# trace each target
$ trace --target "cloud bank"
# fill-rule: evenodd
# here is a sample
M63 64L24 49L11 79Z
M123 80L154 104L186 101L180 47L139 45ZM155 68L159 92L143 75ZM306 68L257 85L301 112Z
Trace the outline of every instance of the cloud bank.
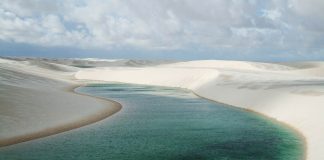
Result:
M253 54L257 55L270 54L274 56L298 55L307 56L324 56L324 50L324 4L324 0L289 0L285 1L279 0L264 1L250 0L206 0L202 1L192 0L168 0L164 1L158 0L78 0L3 0L0 4L0 40L7 43L22 43L48 47L72 47L80 49L97 49L111 51L115 50L130 49L142 50L146 52L155 51L164 52L193 50L197 52L207 52L213 54L219 54L226 53L246 55Z

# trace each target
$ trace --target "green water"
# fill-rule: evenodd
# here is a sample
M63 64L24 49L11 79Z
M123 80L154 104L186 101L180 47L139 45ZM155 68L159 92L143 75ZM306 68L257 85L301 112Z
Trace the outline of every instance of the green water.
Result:
M296 160L301 159L303 142L293 131L280 124L271 121L259 115L239 109L199 98L188 92L171 88L118 84L103 84L77 88L78 92L109 98L120 102L123 106L121 111L106 119L94 124L70 131L48 137L23 143L0 149L0 160L18 159L27 160L31 159L40 160L69 160L73 159L84 160L98 159L103 160L153 160L157 159L164 160L168 159L175 160L203 159L222 160Z

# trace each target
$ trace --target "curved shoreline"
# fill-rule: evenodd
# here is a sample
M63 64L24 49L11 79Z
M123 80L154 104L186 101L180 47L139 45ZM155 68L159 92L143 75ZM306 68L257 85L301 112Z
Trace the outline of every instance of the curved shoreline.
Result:
M285 122L281 121L278 120L265 114L255 111L251 109L241 108L243 107L236 106L229 104L221 102L214 100L201 96L193 91L189 89L186 89L198 97L204 99L209 100L209 101L218 103L227 105L228 106L241 109L246 111L249 112L257 114L264 117L273 123L281 124L282 125L288 128L294 132L292 133L294 133L302 140L303 144L302 149L303 147L302 159L305 160L307 159L307 140L303 133L299 130L291 125Z
M11 138L10 139L0 140L0 147L8 146L11 145L28 141L49 136L61 133L67 131L85 126L97 122L106 118L121 110L122 106L121 104L115 101L108 99L94 96L78 92L76 89L85 85L85 84L81 85L74 85L63 89L64 91L80 95L89 97L94 98L102 104L107 105L113 107L108 109L98 111L97 114L87 116L80 120L76 122L71 122L64 125L45 129L45 130L39 132ZM254 111L250 109L245 109L241 107L231 105L221 102L206 98L196 93L192 90L186 88L174 87L170 87L182 90L186 90L191 93L200 98L205 99L210 101L228 105L228 106L238 108L246 111L255 113L260 115L266 118L274 123L277 123L289 128L301 138L303 142L303 154L302 152L303 158L301 159L306 159L307 152L306 151L307 143L306 139L300 131L285 122L279 121L273 118L261 113ZM145 85L148 86L158 86L156 85ZM127 84L129 83L124 83ZM161 86L164 87L166 86Z
M297 135L298 139L299 137L302 143L302 149L301 158L302 160L306 160L307 158L307 140L306 138L301 131L289 124L285 122L281 121L278 120L274 118L260 112L254 111L255 110L240 107L214 100L204 97L198 94L194 91L190 89L186 88L177 87L173 87L158 85L137 84L135 83L128 83L113 81L100 81L101 83L99 84L108 84L112 83L123 84L127 84L143 86L160 87L166 87L173 88L179 90L183 90L189 92L193 94L199 98L203 99L216 103L227 105L228 107L232 107L244 111L256 114L263 117L267 120L276 125L279 125L283 127L287 128L292 131L293 134ZM91 80L90 83L91 85Z
M288 128L294 132L301 140L303 145L302 148L303 148L302 159L305 160L307 159L307 145L308 147L307 139L304 135L302 131L299 130L295 127L283 121L280 121L272 117L267 115L260 112L255 111L251 109L244 108L242 107L236 106L222 102L207 98L198 94L194 91L190 89L186 88L168 86L158 85L136 84L138 83L128 83L116 81L99 81L102 83L114 83L125 84L140 85L158 87L168 87L183 90L185 90L191 93L200 98L208 100L212 102L221 103L219 104L224 104L231 107L241 109L245 111L254 113L266 118L267 119L273 123L276 123ZM89 80L90 82L92 81L90 80Z
M116 113L121 110L122 106L121 104L115 101L101 98L84 94L75 91L75 89L83 85L74 85L63 89L64 91L79 95L84 96L90 97L95 99L99 102L106 106L110 106L105 109L100 110L94 114L89 115L84 117L84 118L74 122L70 122L63 125L48 128L38 132L23 135L5 139L0 140L0 147L3 147L12 145L32 140L49 136L61 133L67 131L79 128L102 120Z

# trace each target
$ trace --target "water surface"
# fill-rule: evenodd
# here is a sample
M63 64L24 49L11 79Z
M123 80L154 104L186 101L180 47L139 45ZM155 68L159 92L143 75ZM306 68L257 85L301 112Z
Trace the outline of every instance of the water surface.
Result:
M172 88L119 84L101 84L78 88L77 91L88 94L111 99L120 102L123 106L122 110L109 118L94 124L70 131L44 138L23 143L0 149L0 160L22 159L26 160L30 159L65 160L75 159L82 160L98 159L103 160L153 160L158 159L163 160L167 159L176 160L202 159L219 160L301 160L303 143L300 137L287 127L256 114L236 108L199 98L188 92Z

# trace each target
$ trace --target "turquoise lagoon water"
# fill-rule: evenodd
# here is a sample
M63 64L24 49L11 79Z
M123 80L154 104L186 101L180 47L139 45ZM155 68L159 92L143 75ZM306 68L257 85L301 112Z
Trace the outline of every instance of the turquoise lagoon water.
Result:
M0 149L0 160L7 160L15 159L20 160L69 160L73 159L86 160L98 159L103 160L197 160L288 160L303 159L303 140L289 128L256 114L240 109L198 98L189 92L172 88L119 84L101 84L78 88L79 92L111 99L120 102L123 106L122 110L110 117L97 123L59 134L7 147Z

